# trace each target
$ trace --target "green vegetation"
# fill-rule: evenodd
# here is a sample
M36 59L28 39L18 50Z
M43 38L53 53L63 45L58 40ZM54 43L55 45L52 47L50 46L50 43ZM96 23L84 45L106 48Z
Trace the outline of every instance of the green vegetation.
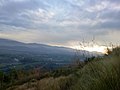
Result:
M4 75L1 71L0 73L1 89L0 90L5 90L3 89L12 90L120 90L120 52L120 48L118 47L116 48L114 48L112 52L109 51L108 55L104 55L103 57L94 57L87 59L86 60L84 63L79 62L76 64L75 65L49 72L45 73L35 72L37 70L33 70L34 72L35 73L26 72L26 74L22 74L24 73L18 74L18 70L17 72L13 70L12 73L13 74L9 77L13 76L14 77L10 79L11 85L7 86L7 88L4 88L3 82L5 82L3 76ZM17 74L17 75L15 74L16 72ZM19 79L17 78L20 77ZM20 76L21 74L21 78Z

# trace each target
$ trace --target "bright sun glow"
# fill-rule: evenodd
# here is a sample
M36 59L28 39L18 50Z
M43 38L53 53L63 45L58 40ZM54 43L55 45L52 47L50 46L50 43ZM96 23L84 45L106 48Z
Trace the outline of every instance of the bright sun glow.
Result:
M96 51L97 52L106 53L106 47L105 46L101 46L95 45L91 47L89 46L83 48L79 46L78 46L71 47L78 50L84 50L92 52Z

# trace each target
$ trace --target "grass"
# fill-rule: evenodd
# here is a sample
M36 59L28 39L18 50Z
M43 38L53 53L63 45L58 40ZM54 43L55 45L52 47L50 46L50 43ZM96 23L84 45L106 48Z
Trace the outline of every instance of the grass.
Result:
M108 54L110 55L105 55L104 57L100 58L92 58L94 59L90 62L89 62L81 68L77 67L77 68L68 69L68 68L60 70L54 71L55 72L50 72L50 76L48 77L46 77L40 80L36 80L30 81L21 85L16 85L6 90L120 90L120 56L120 47L113 49L113 51Z
M78 81L77 82L72 88L72 90L120 90L120 77L119 79L120 75L120 52L117 51L120 51L120 48L116 49L118 50L114 49L113 52L109 55L104 57L104 58L96 60L94 60L86 65L85 66L85 67L80 70L80 74L81 74Z

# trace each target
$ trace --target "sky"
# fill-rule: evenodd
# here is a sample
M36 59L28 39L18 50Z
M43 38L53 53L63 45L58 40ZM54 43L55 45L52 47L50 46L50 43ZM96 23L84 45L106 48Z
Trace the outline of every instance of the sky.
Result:
M77 46L79 42L80 43L84 41L87 42L92 42L93 40L100 45L105 45L109 43L118 44L120 43L120 0L0 0L0 38L4 38L16 40L23 42L34 43L40 43L44 44L61 46L72 47Z

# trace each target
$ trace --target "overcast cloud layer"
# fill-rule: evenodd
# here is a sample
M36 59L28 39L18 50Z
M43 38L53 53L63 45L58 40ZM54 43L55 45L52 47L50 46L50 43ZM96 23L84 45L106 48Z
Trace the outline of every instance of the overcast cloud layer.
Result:
M94 37L96 38L96 41L102 44L106 42L120 43L120 0L0 0L0 38L5 38L17 40L25 42L34 42L47 44L56 45L60 45L69 46L74 44L83 40L83 38L87 41L91 40L93 36Z

